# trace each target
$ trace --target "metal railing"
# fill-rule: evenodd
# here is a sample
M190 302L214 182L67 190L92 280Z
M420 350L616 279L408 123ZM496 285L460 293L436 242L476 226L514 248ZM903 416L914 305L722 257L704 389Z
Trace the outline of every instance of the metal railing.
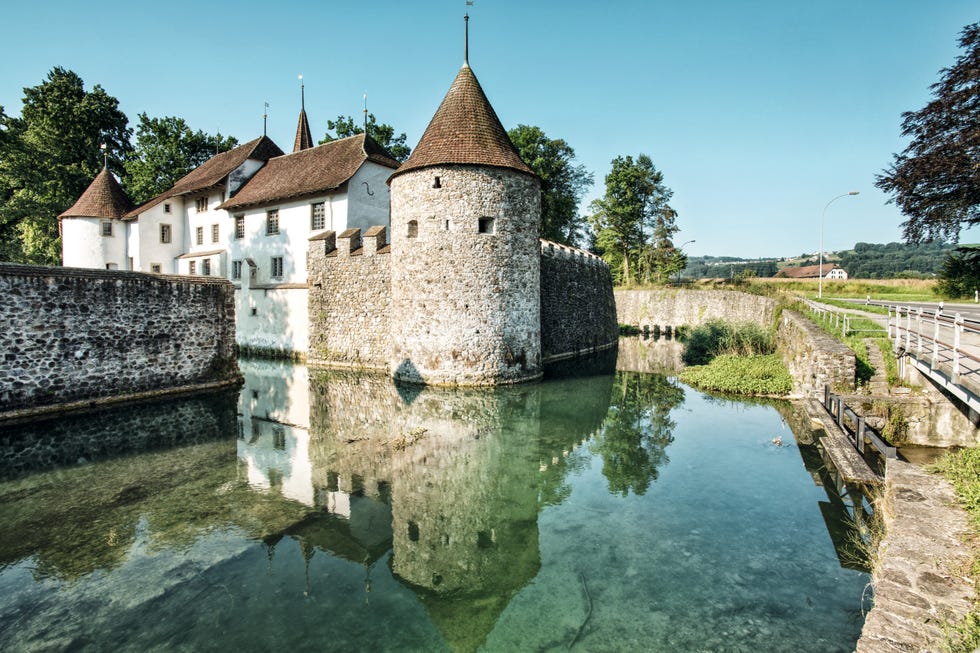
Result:
M859 415L845 403L842 397L832 393L829 386L825 386L824 391L823 408L834 418L835 422L850 442L863 457L866 452L867 444L871 444L883 458L890 459L897 458L897 451L896 447L891 446L871 427L867 425L865 418Z
M852 320L856 317L842 309L825 304L816 302L804 297L798 297L799 301L814 315L829 326L832 325L834 329L840 329L842 339L850 334L859 333L881 333L881 329L856 329L852 328ZM866 320L869 318L858 317L855 319Z
M965 337L974 338L980 343L980 322L963 318L959 312L945 316L940 308L932 312L918 308L896 305L888 305L888 335L896 350L902 350L924 362L928 361L930 368L948 367L953 382L959 383L964 376L977 376L980 372L980 358L966 349Z

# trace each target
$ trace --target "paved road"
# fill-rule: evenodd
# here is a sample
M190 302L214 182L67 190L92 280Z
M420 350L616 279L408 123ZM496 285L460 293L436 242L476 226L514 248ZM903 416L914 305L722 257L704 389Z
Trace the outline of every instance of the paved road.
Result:
M955 303L949 302L944 302L943 309L943 315L951 317L958 313L968 320L980 321L980 305L972 303L967 303L959 302ZM920 302L896 301L888 302L875 300L870 303L877 306L898 305L903 307L920 308L932 314L939 306L939 302ZM839 301L844 301L854 303L858 308L866 304L866 300L852 299L842 299Z

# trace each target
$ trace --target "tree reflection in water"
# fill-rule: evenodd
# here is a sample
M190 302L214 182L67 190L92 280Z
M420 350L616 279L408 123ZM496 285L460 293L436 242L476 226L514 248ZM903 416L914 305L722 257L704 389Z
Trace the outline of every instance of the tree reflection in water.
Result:
M590 445L591 452L601 456L603 461L602 473L607 478L609 491L626 497L630 491L637 495L644 495L651 482L658 478L658 468L669 462L664 449L673 441L673 430L677 425L670 417L670 412L684 402L684 390L674 381L662 375L617 371L614 383L611 406L599 432Z

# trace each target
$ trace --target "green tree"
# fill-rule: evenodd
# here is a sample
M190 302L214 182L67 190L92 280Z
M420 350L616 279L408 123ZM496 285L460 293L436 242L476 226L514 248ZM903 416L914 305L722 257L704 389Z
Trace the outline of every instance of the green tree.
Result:
M940 80L932 86L933 100L920 110L903 114L902 133L912 140L902 153L895 155L892 165L877 177L876 186L888 194L908 219L902 223L904 236L908 242L920 242L928 239L957 240L961 227L980 223L980 22L964 27L958 43L964 50L953 66L940 71Z
M936 286L936 292L943 296L951 298L972 298L975 292L980 289L980 246L964 246L947 255L943 263Z
M60 240L57 229L57 216L73 204L104 165L100 145L105 144L111 167L119 172L118 162L124 159L130 150L128 120L118 107L118 101L97 84L91 91L85 91L83 80L73 72L56 66L40 85L24 89L21 117L10 117L0 112L0 220L0 256L8 260L26 263L54 265L60 263Z
M629 284L632 280L631 267L635 268L640 255L647 243L646 230L655 226L657 217L664 217L667 211L673 213L668 204L673 192L663 184L663 174L655 168L649 156L641 153L635 160L630 156L618 157L612 161L611 171L605 178L606 188L604 196L593 201L591 205L592 214L588 219L596 235L595 246L614 271L618 283Z
M594 176L581 165L573 165L575 151L562 139L549 139L538 126L519 125L507 132L522 159L542 179L542 210L540 235L544 239L575 246L584 234L585 220L578 212L579 202L584 194L593 184Z
M138 205L172 187L176 181L218 153L234 148L239 142L233 137L223 137L220 133L213 135L200 131L193 131L182 118L168 116L160 118L151 118L141 112L136 130L136 139L134 153L125 163L125 188L131 199Z
M407 137L405 133L395 135L394 127L386 123L378 124L374 115L369 113L367 123L367 134L384 148L397 160L403 162L408 158L412 149L406 145ZM351 116L339 116L334 120L327 120L328 131L318 143L321 144L359 134L364 132L362 125L356 123Z

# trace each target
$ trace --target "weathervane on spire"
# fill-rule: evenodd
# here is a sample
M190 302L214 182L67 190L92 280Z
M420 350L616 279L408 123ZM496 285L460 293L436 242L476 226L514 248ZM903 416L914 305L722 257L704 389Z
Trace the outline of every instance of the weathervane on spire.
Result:
M305 111L305 84L303 81L303 75L299 73L298 78L301 83L301 110Z
M104 167L107 168L108 166L108 159L107 144L104 142L100 144L100 148L102 152L104 159Z
M267 136L267 111L270 105L267 101L264 103L263 124L263 136Z
M468 7L473 6L473 0L465 0L465 5L467 8L464 13L464 26L465 24L464 33L464 65L468 65L468 22L469 18L468 13Z

